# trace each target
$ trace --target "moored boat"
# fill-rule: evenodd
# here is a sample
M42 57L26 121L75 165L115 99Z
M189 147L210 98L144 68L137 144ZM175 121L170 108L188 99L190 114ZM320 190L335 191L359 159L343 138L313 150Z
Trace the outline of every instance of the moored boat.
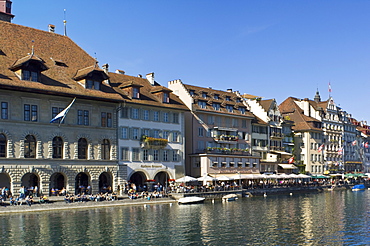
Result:
M178 204L188 204L203 203L205 199L204 197L190 196L192 197L185 197L181 198L178 200Z
M364 184L361 184L353 186L352 191L366 190L365 189L365 185Z
M221 198L225 201L236 201L234 200L238 199L237 195L235 194L229 194L224 196Z

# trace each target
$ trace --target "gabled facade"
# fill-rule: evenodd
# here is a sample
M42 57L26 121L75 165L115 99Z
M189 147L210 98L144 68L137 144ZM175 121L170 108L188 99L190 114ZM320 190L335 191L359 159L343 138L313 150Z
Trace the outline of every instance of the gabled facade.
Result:
M185 104L191 110L185 114L186 150L186 174L197 177L209 174L214 176L227 174L227 175L259 173L259 157L252 156L251 147L251 122L254 117L243 102L242 97L231 90L224 91L184 84L179 80L169 82L168 86Z
M292 127L292 122L286 121L285 123L275 99L263 100L258 97L252 97L249 95L245 95L244 99L251 111L259 120L252 122L252 136L253 148L256 154L258 154L261 158L261 172L268 173L275 172L273 173L282 172L289 173L297 170L297 167L292 164L294 163L289 163L289 159L293 156L291 152L292 149L290 140L291 130L287 129ZM284 129L285 135L283 132Z
M119 108L118 134L119 156L119 167L123 169L127 169L127 180L132 186L135 185L138 190L142 190L146 186L149 190L152 185L160 183L163 187L167 186L168 180L172 180L180 177L184 175L185 135L184 114L189 111L179 98L169 89L160 85L154 81L154 73L148 74L146 79L144 78L125 75L123 72L118 71L115 73L109 73L110 81L118 93L122 95L123 101Z
M22 186L29 187L37 187L39 193L48 194L52 189L60 190L64 188L71 193L108 191L116 191L120 183L119 175L125 176L124 171L117 170L116 110L123 97L114 90L107 80L109 76L99 67L95 59L90 56L78 46L68 37L14 24L4 21L0 21L0 101L1 105L0 134L0 185L9 187L12 194L17 194ZM62 124L58 121L50 124L51 119L68 106L75 97L75 100ZM93 83L89 82L92 78Z

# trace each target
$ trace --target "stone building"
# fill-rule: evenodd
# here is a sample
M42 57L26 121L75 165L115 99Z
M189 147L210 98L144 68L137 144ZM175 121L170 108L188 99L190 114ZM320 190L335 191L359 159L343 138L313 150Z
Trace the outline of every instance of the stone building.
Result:
M3 19L0 23L0 102L1 106L0 129L0 185L9 187L12 194L17 194L22 185L28 188L37 188L39 193L49 194L52 188L60 190L64 187L71 193L105 191L109 189L115 190L123 182L127 171L117 165L117 121L116 116L117 108L122 99L121 95L111 87L107 73L98 66L97 61L85 52L68 37L51 32L47 32L11 23ZM63 122L58 121L50 123L53 118L70 104L76 98ZM8 3L11 1L1 1L0 8L4 2Z

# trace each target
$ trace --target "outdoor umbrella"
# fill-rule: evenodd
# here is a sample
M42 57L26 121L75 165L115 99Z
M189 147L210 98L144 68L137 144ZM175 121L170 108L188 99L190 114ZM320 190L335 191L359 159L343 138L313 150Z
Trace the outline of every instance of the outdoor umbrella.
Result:
M217 176L217 179L220 181L226 181L235 180L233 178L225 176L226 175L221 175L223 176Z
M219 179L206 175L198 178L196 179L199 181L207 181L205 182L210 181L216 181Z
M197 181L199 180L195 178L190 176L185 176L183 177L178 179L177 178L175 182L181 183L182 182L186 183L187 182L192 182Z

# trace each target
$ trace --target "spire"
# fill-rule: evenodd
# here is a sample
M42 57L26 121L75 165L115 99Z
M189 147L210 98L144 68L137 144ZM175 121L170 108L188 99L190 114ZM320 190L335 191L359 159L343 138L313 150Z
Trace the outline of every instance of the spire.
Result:
M316 94L314 98L314 101L318 103L319 102L321 102L321 98L318 90L317 88Z

